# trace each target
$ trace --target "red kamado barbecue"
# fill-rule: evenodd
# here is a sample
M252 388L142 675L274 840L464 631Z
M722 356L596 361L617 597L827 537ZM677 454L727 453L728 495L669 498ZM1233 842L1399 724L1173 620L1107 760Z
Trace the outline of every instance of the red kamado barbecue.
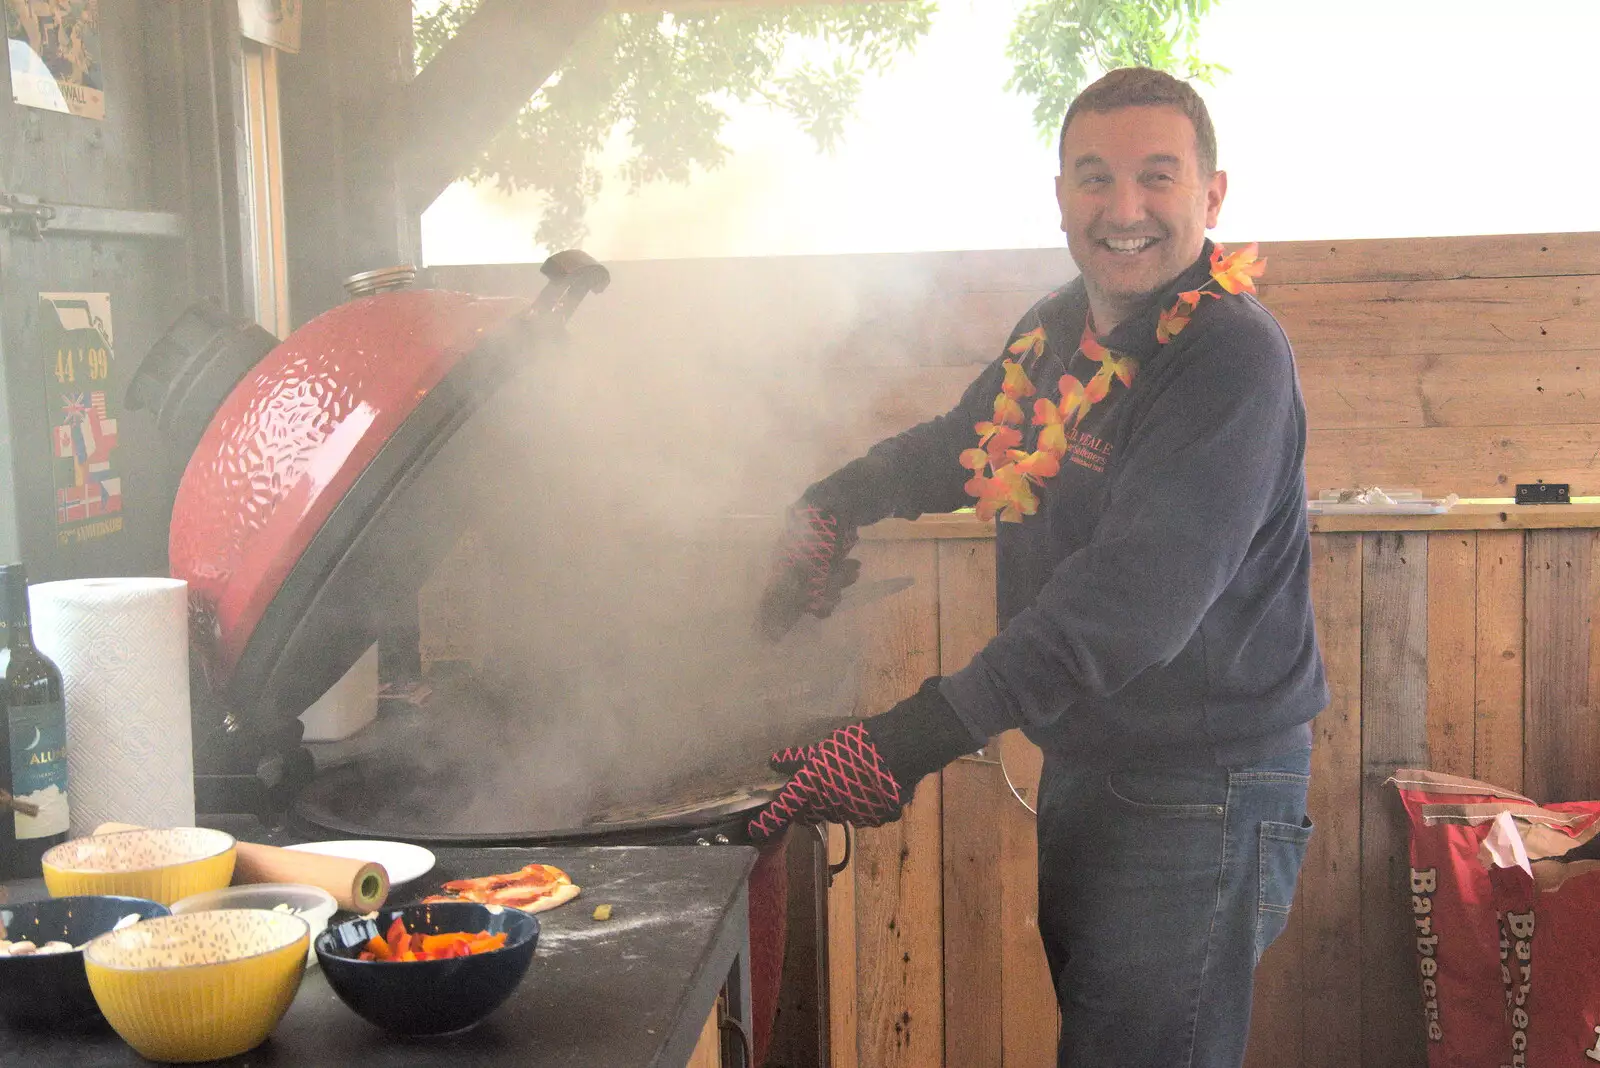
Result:
M319 771L300 741L299 716L374 644L463 530L467 518L442 502L451 478L433 463L511 373L562 341L566 321L587 292L604 290L610 278L604 268L581 252L567 252L545 263L546 287L536 298L494 298L408 287L411 272L400 268L351 280L371 291L316 317L282 341L206 306L192 307L151 351L130 385L129 405L152 410L173 455L186 461L173 506L169 550L172 576L188 581L195 680L196 797L201 812L286 812L302 830L447 845L654 844L749 844L745 823L772 795L773 782L762 773L691 783L677 796L632 797L611 783L589 813L578 818L558 806L552 816L474 825L450 799L474 771L433 761L423 768L404 743L368 758ZM749 882L754 1045L759 1058L768 1043L779 986L788 909L783 839L765 846ZM433 702L451 706L450 730L492 729L505 710L468 684L437 690Z

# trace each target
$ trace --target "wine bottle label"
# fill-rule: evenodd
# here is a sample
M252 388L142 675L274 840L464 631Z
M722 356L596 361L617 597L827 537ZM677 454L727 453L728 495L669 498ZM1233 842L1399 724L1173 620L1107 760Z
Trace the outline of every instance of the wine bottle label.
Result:
M18 840L46 837L65 832L69 824L65 717L62 703L14 707L9 710L9 730L13 796L39 806L37 817L15 812L15 835Z

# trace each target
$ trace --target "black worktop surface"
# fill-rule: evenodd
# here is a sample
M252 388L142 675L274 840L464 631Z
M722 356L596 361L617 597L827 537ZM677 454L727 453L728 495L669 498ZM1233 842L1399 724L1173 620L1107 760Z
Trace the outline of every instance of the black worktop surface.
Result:
M745 886L757 853L748 847L646 847L435 848L436 868L390 894L390 904L406 904L436 891L442 881L510 871L532 861L562 867L584 891L576 901L541 914L542 932L529 973L508 1001L479 1026L465 1033L433 1039L401 1039L375 1029L342 1005L315 966L309 969L291 1009L268 1040L254 1051L220 1063L239 1067L275 1066L406 1068L445 1064L467 1068L509 1065L584 1068L681 1065L687 1060L736 954L743 953L747 931ZM108 1028L70 1036L11 1031L0 1023L0 1065L76 1068L148 1064ZM41 881L8 884L12 901L45 895ZM594 921L594 906L612 904L612 920Z

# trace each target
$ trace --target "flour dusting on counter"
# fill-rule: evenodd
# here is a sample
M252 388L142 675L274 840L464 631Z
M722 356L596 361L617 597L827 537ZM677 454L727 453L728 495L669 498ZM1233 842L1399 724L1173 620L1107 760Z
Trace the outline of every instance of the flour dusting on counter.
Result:
M665 914L627 915L613 912L613 918L601 924L589 922L584 925L562 930L546 927L540 932L538 950L562 948L570 943L592 944L618 940L628 933L645 929L713 918L718 914L718 909L702 905Z

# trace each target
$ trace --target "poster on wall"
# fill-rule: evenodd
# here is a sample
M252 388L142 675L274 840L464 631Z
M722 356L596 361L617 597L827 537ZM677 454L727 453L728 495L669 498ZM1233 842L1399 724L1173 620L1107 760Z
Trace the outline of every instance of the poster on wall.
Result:
M118 445L118 424L112 406L111 376L115 366L110 298L108 293L41 293L39 308L45 389L50 419L56 534L60 546L99 540L123 531L123 497L119 466L114 456Z
M242 35L247 38L286 52L298 53L300 48L302 0L238 0Z
M103 75L100 59L99 0L4 0L13 99L17 104L97 119L105 119L105 99Z

